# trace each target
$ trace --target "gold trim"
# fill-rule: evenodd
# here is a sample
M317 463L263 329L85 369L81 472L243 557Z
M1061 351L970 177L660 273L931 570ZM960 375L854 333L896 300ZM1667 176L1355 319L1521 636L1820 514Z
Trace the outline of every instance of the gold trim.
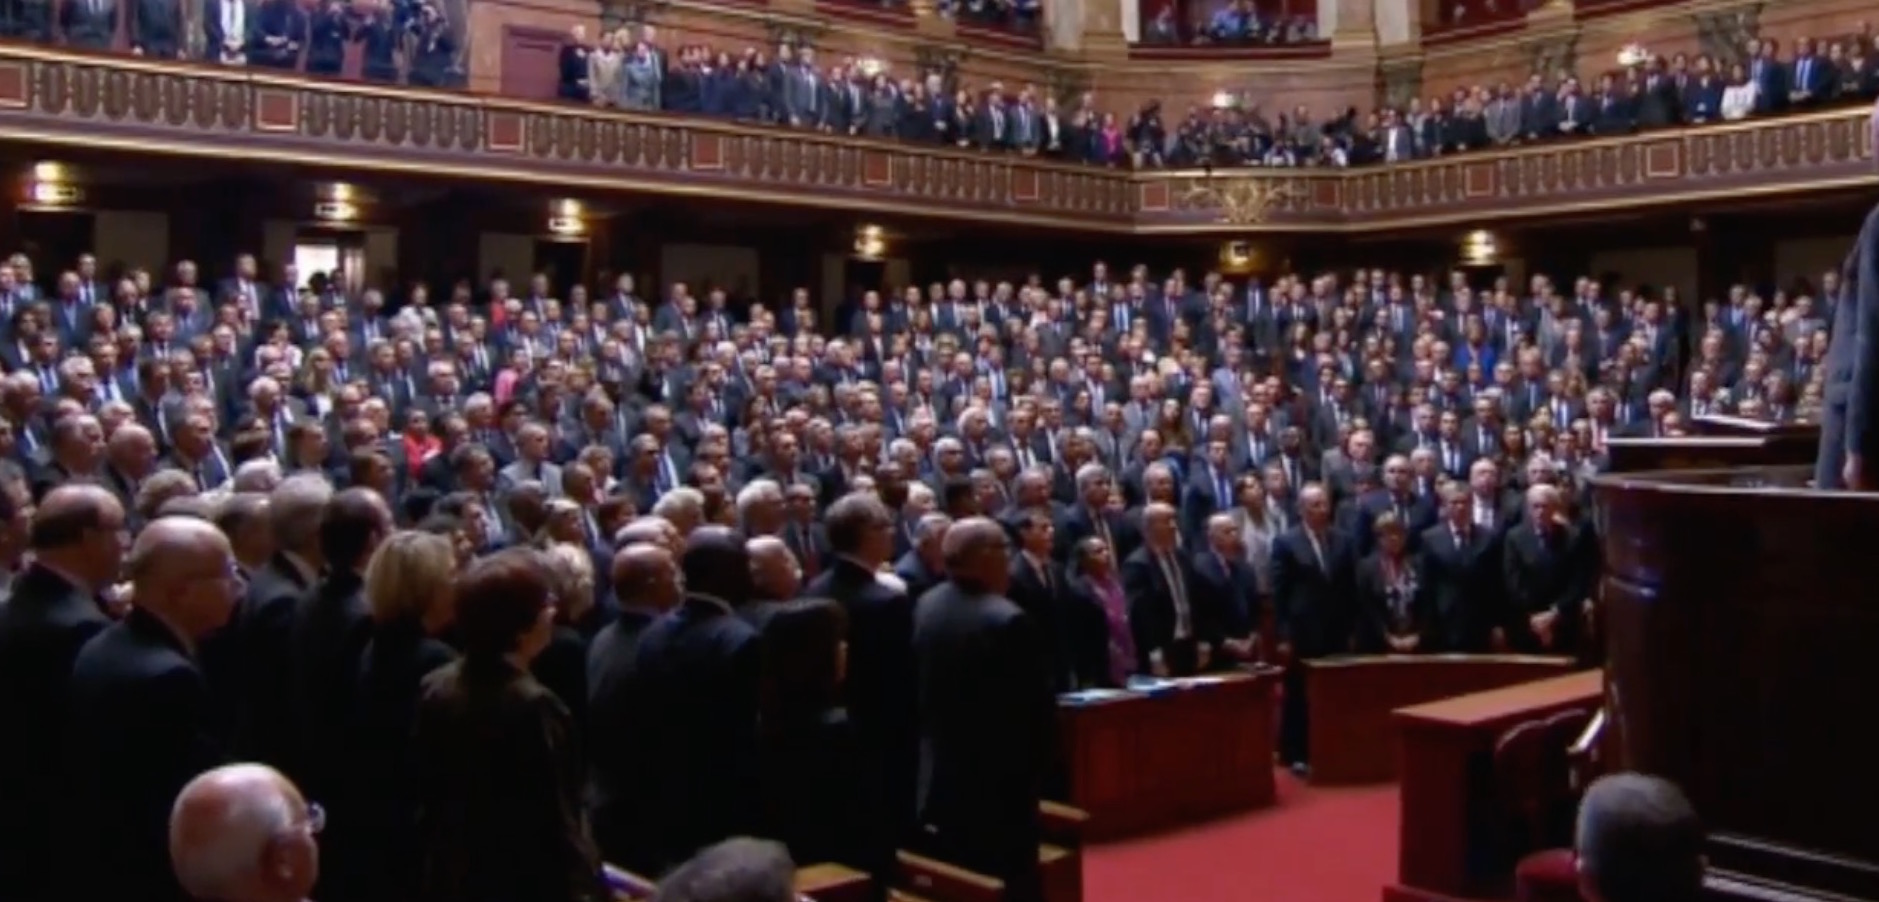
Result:
M803 206L812 202L823 207L880 214L1034 226L1071 231L1122 234L1134 233L1133 222L1110 222L1080 218L1089 214L1068 212L1030 214L999 210L925 206L931 198L903 198L893 202L812 193L815 185L800 193L743 185L728 187L673 182L669 173L634 177L600 177L561 172L544 172L510 166L405 160L338 149L308 152L262 147L235 151L172 140L126 139L95 135L80 135L0 125L0 141L15 141L177 157L268 162L317 168L362 169L409 175L491 179L523 184L585 188L598 191L635 191L647 194Z

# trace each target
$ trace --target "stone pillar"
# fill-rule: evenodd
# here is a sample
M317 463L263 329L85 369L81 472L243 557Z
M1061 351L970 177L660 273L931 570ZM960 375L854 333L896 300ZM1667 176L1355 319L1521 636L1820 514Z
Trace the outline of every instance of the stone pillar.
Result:
M1378 47L1388 53L1388 48L1399 47L1419 52L1423 21L1427 21L1423 14L1423 4L1418 0L1375 0L1372 5Z
M1128 44L1123 25L1124 3L1119 0L1073 0L1073 5L1081 6L1081 53L1086 60L1126 60L1128 53Z
M1332 41L1335 53L1345 47L1367 48L1373 55L1378 42L1376 0L1319 0L1320 36ZM1326 28L1327 17L1330 28Z

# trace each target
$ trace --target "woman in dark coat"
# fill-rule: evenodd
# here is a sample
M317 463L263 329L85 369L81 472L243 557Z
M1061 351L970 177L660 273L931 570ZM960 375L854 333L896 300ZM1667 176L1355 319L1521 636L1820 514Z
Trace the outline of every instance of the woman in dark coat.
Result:
M413 840L417 814L413 789L418 779L410 743L424 677L456 659L456 652L440 638L454 621L455 550L451 538L431 533L408 531L396 533L376 550L365 572L365 592L376 625L363 653L352 705L347 747L352 759L342 799L331 802L329 842L346 844L347 854L334 857L345 866L328 877L340 883L335 898L396 901L409 898L413 890L418 850Z
M437 670L425 680L414 733L418 778L417 840L421 863L417 899L425 902L604 902L609 896L581 804L584 769L568 707L529 674L530 663L551 643L555 617L552 578L539 551L511 548L473 563L457 583L457 630L464 657Z

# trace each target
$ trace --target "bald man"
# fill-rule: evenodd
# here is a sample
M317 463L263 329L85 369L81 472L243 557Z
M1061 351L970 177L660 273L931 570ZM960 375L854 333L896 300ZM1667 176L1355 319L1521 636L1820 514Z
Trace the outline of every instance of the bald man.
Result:
M1299 491L1297 508L1300 524L1274 540L1270 560L1273 597L1280 657L1304 661L1350 651L1358 612L1354 576L1357 559L1355 538L1334 526L1330 488L1320 483L1308 483ZM1309 771L1309 714L1304 665L1287 669L1280 736L1280 754L1284 763L1301 775Z
M1038 803L1042 794L1056 712L1044 636L1037 621L1004 596L1011 570L1004 527L987 517L958 520L941 541L948 578L917 603L912 644L918 670L920 751L918 821L931 827L932 850L939 858L1004 881L1008 901L1035 902L1043 897L1037 878Z
M1824 365L1822 428L1816 467L1816 487L1822 490L1872 491L1879 486L1879 463L1872 456L1879 453L1879 206L1867 216L1855 244L1841 268L1839 294L1834 304L1830 346ZM1879 139L1879 106L1875 107L1870 125L1874 137Z
M645 679L638 664L640 637L653 622L679 604L685 586L677 564L659 529L645 528L641 539L625 544L613 557L611 574L619 615L596 634L588 649L588 795L593 815L593 833L604 859L639 873L660 873L655 841L657 825L637 801L653 771L647 761L643 734L650 717ZM623 536L640 524L633 524L620 532Z
M323 825L323 811L306 801L298 789L279 772L260 764L235 764L214 768L192 779L178 795L169 817L169 851L176 879L190 896L224 902L264 902L305 899L311 891L319 870L319 847L314 837Z
M0 728L8 737L0 743L0 830L8 837L6 854L0 854L0 899L36 899L48 891L53 836L47 825L59 801L55 776L62 764L68 709L67 686L73 663L81 647L111 623L97 601L98 593L118 579L125 511L118 500L101 487L69 484L50 491L32 515L27 543L36 560L13 581L10 598L0 603L0 687Z
M61 879L77 883L68 893L75 898L185 899L170 867L167 835L171 804L191 778L225 761L225 746L195 654L202 639L227 622L242 588L228 540L212 524L197 518L167 517L151 522L138 537L129 561L133 610L87 643L73 665L70 701L74 723L67 755L65 808L70 814L60 846L73 856Z

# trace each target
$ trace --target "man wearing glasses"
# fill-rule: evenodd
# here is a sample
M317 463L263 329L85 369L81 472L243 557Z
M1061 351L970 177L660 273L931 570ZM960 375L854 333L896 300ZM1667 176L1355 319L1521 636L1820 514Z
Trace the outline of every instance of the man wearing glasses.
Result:
M191 780L179 795L169 817L169 849L177 881L193 898L226 900L230 902L307 898L317 880L319 856L315 837L324 826L324 812L317 804L309 803L289 780L272 768L258 764L234 764L213 769Z
M136 539L126 566L132 589L131 612L86 642L74 662L70 685L71 741L66 750L64 835L57 848L70 850L75 860L64 870L77 898L184 899L170 867L167 827L174 799L191 778L226 761L224 742L197 656L200 641L226 623L243 588L229 542L209 521L174 515L153 521Z

